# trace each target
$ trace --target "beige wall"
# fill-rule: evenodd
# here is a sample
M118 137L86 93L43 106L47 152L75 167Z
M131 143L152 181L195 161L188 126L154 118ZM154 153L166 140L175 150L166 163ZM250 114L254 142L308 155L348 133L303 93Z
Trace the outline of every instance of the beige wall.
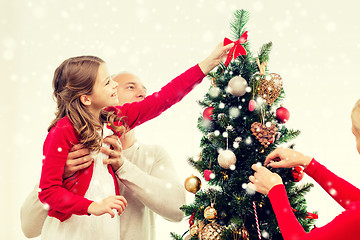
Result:
M359 186L360 180L358 174L360 163L350 131L350 111L355 100L360 97L359 65L360 41L358 9L360 4L356 0L332 1L319 0L275 1L234 0L222 1L217 0L151 1L121 1L117 0L99 1L44 1L0 0L0 104L2 165L0 169L0 239L24 239L20 229L19 208L25 197L39 179L42 155L42 146L47 127L53 116L54 106L51 96L51 80L54 69L67 57L83 54L92 54L100 56L108 62L111 73L126 70L138 74L143 80L150 92L157 90L170 79L201 60L226 36L230 37L228 23L234 9L244 8L252 13L248 27L250 44L256 53L262 43L273 41L274 46L269 65L271 71L282 74L287 94L285 105L292 113L288 125L302 130L303 134L297 140L297 148L315 156L333 170ZM182 181L194 171L186 164L186 157L197 154L200 136L196 128L196 120L202 110L194 102L202 97L209 84L204 83L181 103L171 109L159 118L139 128L138 135L143 142L156 142L164 146L172 156ZM309 208L321 210L317 226L323 225L341 211L318 187L309 194ZM187 220L180 224L170 224L159 221L159 239L167 239L169 230L180 233L186 230Z

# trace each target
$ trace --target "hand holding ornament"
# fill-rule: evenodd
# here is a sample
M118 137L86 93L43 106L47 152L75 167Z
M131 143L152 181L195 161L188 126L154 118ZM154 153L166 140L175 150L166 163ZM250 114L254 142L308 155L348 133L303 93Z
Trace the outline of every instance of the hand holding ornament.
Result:
M249 177L250 183L248 183L248 187L260 193L267 195L270 190L275 186L281 184L283 184L281 177L277 174L272 172L266 168L253 163L252 168L255 172L254 175L253 175Z
M222 42L220 43L219 43L213 52L205 59L201 62L200 61L199 66L204 74L206 75L213 69L221 63L221 61L225 59L227 55L227 53L234 45L234 43L224 46Z
M277 148L266 157L264 164L265 166L269 166L273 168L290 168L298 166L301 166L305 168L308 166L312 159L312 158L294 150L287 148Z

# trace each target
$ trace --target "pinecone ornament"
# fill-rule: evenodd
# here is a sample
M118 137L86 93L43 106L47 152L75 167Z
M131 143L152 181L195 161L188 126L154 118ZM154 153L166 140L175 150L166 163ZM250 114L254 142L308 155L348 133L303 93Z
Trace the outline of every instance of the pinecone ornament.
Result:
M274 123L263 125L261 123L255 122L251 125L251 130L254 136L258 139L262 146L263 144L264 148L266 148L273 142L277 129L277 128Z
M220 240L220 234L222 230L222 227L218 224L214 222L212 222L203 227L200 234L199 235L199 240Z

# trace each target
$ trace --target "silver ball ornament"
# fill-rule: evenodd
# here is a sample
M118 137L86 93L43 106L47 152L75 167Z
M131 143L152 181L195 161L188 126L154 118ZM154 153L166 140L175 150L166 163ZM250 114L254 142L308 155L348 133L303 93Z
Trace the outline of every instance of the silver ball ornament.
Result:
M228 83L228 92L232 95L238 97L242 96L247 92L246 90L248 86L247 81L243 78L240 76L235 76L237 77L233 77Z
M218 159L217 159L219 164L222 168L229 169L233 165L235 165L236 161L236 157L234 153L230 150L224 150L218 155Z

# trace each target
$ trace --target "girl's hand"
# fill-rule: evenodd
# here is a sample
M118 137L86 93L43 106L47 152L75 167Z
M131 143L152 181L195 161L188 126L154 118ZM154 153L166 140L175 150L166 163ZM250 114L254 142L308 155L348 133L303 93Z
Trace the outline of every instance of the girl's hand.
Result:
M111 196L106 198L99 202L93 202L89 205L88 209L88 213L93 215L98 216L102 215L106 213L110 214L112 219L115 215L115 213L111 210L115 209L117 210L119 215L124 211L126 206L127 206L127 202L125 198L122 196L117 196L119 195L115 196Z
M294 150L287 148L277 148L266 157L264 164L273 168L290 168L298 166L302 166L305 168L308 166L312 159L312 158Z
M266 168L253 163L252 168L255 172L254 175L253 175L249 177L250 183L248 183L248 187L260 193L267 195L270 190L275 186L281 184L283 184L281 177L277 174L272 172Z
M219 43L213 52L205 59L201 62L200 61L199 66L204 74L206 75L213 69L218 65L222 62L221 61L225 59L229 50L234 46L234 43L229 44L225 46L224 47L223 42L222 42L220 43Z
M110 136L109 136L104 139L104 143L107 143L112 146L112 149L105 147L101 147L101 152L108 155L109 157L108 159L104 159L103 162L105 164L111 164L113 169L115 172L122 166L124 162L124 158L122 150L122 145L118 136L114 135Z

